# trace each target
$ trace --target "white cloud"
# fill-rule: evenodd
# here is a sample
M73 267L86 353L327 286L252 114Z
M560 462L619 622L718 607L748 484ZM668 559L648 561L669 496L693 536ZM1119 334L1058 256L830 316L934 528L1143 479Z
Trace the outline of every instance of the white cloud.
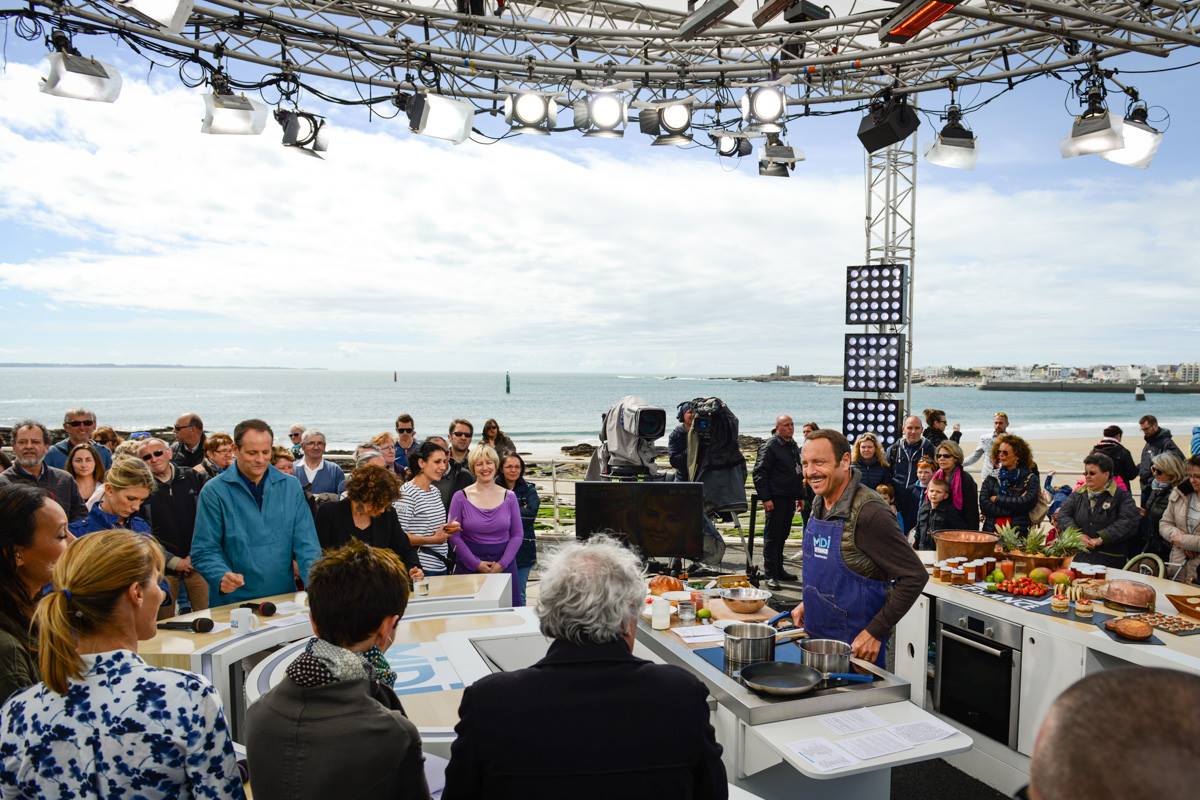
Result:
M725 373L760 370L785 361L798 371L840 368L843 266L863 259L862 182L841 164L802 163L791 180L762 179L750 168L726 175L706 153L652 151L635 131L615 150L557 149L545 139L452 147L408 134L399 121L334 129L327 161L308 158L280 147L274 122L261 137L202 136L199 93L129 78L114 106L55 99L36 92L37 69L12 63L0 80L0 218L15 229L54 233L61 249L43 257L0 260L0 285L43 295L62 307L74 296L126 323L129 309L143 312L166 361L188 352L201 363L269 363L272 357L330 367L389 366L401 358L409 368L494 369L499 353L519 353L521 369ZM1162 303L1194 308L1200 298L1188 238L1188 212L1200 198L1200 183L1142 180L1136 197L1114 182L1002 192L981 184L967 191L940 189L935 170L923 169L918 235L917 362L922 363L1035 360L1049 349L1064 362L1074 353L1141 347L1135 327L1163 324ZM188 328L227 334L219 346L197 348ZM94 346L97 360L122 360L99 337ZM1100 316L1104 327L1095 338L1083 322ZM173 340L166 327L189 315Z

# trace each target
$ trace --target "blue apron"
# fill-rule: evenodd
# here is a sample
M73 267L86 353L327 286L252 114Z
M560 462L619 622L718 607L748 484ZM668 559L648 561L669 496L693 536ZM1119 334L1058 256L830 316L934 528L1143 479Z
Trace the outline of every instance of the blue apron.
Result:
M868 578L852 571L841 558L841 547L844 523L840 521L829 521L810 516L803 536L804 625L811 638L836 639L849 644L879 612L886 600L889 583ZM883 641L876 663L881 667L885 664L886 641Z

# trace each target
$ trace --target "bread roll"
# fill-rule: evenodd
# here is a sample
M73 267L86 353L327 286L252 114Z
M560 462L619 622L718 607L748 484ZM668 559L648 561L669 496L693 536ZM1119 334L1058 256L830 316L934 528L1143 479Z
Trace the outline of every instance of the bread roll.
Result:
M666 592L683 590L685 585L679 580L669 576L658 575L650 579L649 584L649 589L652 595L661 595Z

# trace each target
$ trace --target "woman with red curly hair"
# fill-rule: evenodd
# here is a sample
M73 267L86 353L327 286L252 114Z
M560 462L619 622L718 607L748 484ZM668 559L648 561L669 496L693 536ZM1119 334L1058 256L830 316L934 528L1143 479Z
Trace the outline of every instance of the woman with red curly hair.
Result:
M408 537L402 530L392 505L400 496L400 485L394 473L385 467L367 465L355 469L346 483L346 497L338 501L325 503L317 509L316 525L319 542L324 551L340 547L357 538L370 546L390 549L396 553L405 564L414 580L423 577Z

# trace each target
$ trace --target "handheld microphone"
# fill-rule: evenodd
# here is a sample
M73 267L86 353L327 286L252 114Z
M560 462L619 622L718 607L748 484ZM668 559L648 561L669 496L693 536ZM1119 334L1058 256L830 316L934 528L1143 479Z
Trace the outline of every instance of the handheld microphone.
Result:
M208 633L212 631L214 627L214 623L212 619L207 617L201 617L188 622L164 622L157 625L158 629L176 631L180 631L198 633Z
M273 616L276 612L276 605L268 600L260 603L244 603L239 605L239 608L247 608L252 610L256 615L264 617Z

